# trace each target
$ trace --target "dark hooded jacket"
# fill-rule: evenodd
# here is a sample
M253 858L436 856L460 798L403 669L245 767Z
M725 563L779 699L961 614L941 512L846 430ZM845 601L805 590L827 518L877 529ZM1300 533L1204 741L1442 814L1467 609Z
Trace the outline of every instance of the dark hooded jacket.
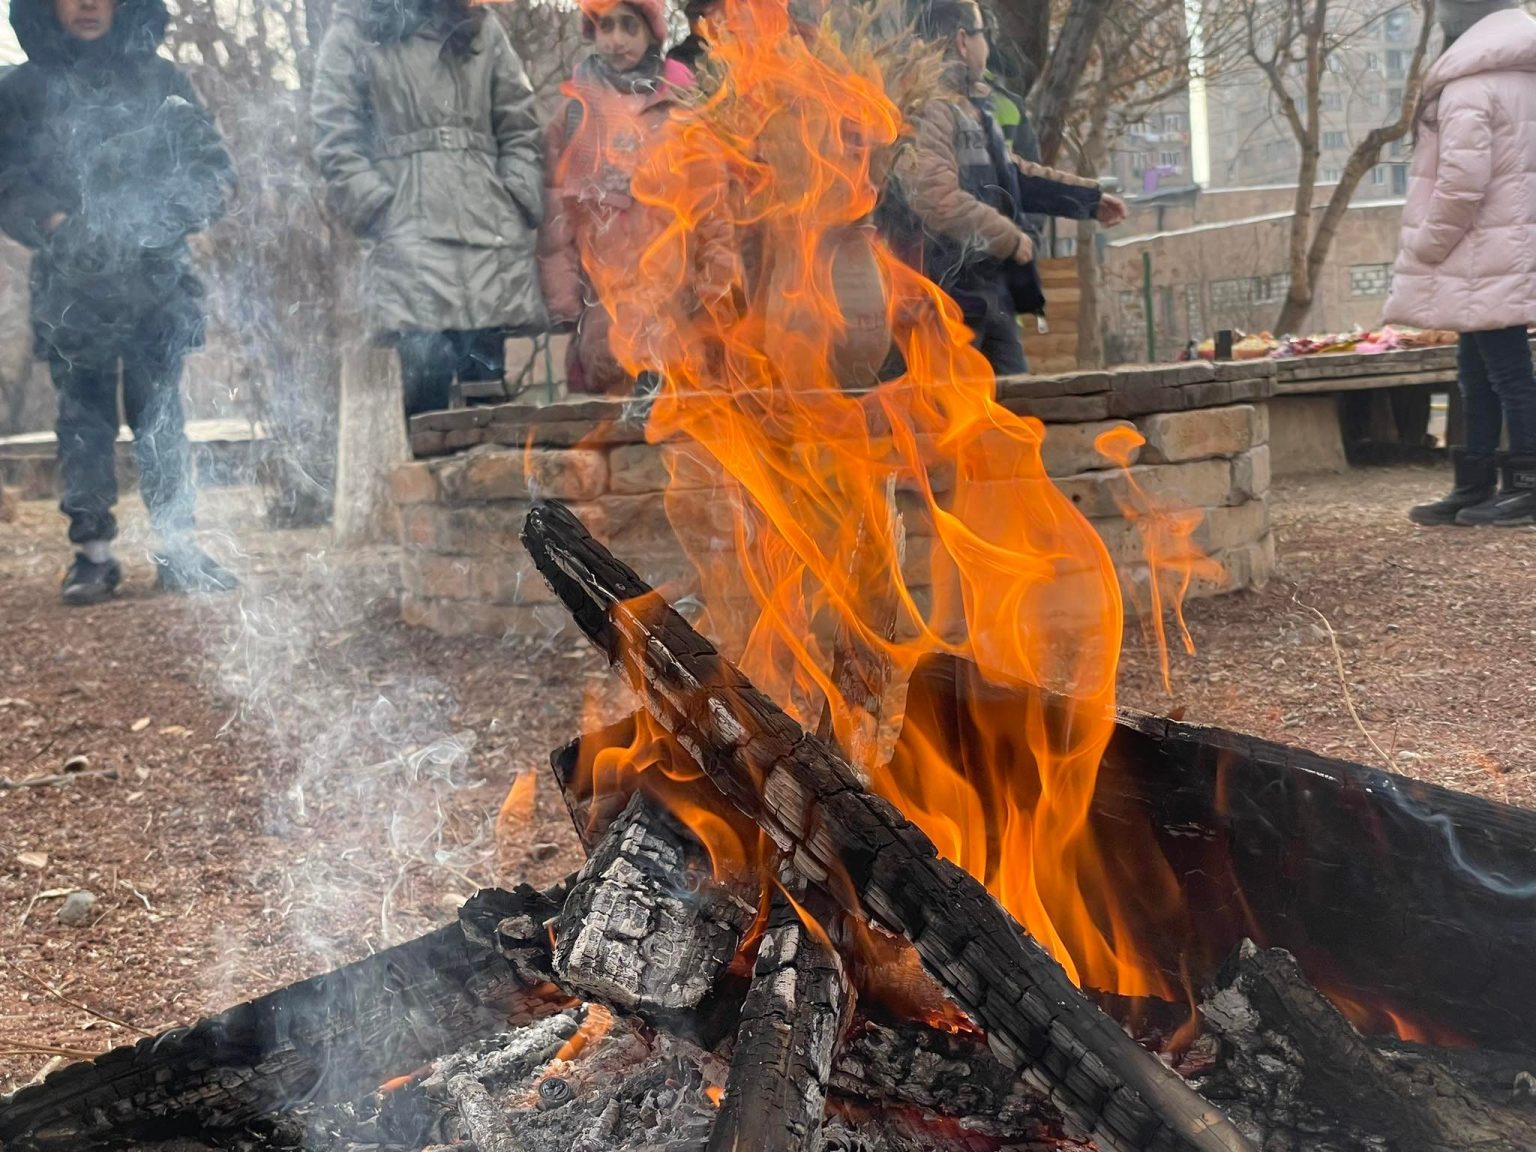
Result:
M28 60L0 80L0 228L33 251L31 315L38 355L104 361L151 346L185 348L202 342L202 289L192 271L185 239L218 218L233 180L232 165L211 118L181 71L156 54L168 20L163 0L119 0L109 33L94 43L67 36L50 0L12 0L9 17ZM57 213L66 219L50 233L47 222Z

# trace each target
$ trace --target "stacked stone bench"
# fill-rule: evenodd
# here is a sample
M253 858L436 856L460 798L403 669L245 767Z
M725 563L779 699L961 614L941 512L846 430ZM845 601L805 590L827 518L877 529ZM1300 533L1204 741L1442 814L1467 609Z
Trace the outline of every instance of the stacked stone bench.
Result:
M688 445L645 443L643 408L623 400L596 399L544 406L513 404L426 414L411 421L412 460L392 473L391 496L400 513L405 620L448 634L556 634L567 619L517 543L524 517L534 495L566 500L602 541L670 595L686 595L696 577L687 553L731 555L735 511ZM1269 525L1270 459L1268 405L1275 383L1272 363L1213 364L1199 363L1004 379L998 382L997 400L1006 408L1044 421L1046 473L1095 525L1128 588L1147 579L1140 535L1120 513L1127 476L1092 447L1099 434L1131 424L1146 438L1129 475L1154 500L1204 515L1194 540L1226 570L1223 579L1198 581L1191 590L1196 597L1262 586L1274 572L1274 545ZM921 593L931 531L916 517L908 518L908 581ZM688 525L689 539L680 542L673 523Z

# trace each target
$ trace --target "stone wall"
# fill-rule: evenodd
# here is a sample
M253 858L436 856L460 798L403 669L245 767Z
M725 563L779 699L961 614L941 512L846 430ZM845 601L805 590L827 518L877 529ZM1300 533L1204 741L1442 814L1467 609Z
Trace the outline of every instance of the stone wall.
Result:
M392 476L392 497L400 511L405 619L448 634L552 634L565 630L567 620L517 542L533 494L566 500L600 538L647 579L676 595L689 591L695 576L672 524L686 524L693 551L729 555L736 512L716 490L712 474L684 444L646 444L643 408L617 401L593 400L542 407L507 405L430 414L412 421L413 459ZM1119 514L1128 476L1096 453L1092 443L1105 430L1132 423L1147 438L1128 475L1158 502L1204 513L1195 541L1226 568L1224 579L1196 582L1194 596L1261 586L1275 569L1274 544L1269 528L1268 400L1273 388L1273 364L1186 364L1156 368L1021 378L999 382L998 399L1009 410L1038 417L1048 425L1043 453L1047 473L1096 526L1128 587L1147 578L1140 534ZM909 516L908 581L919 591L925 580L930 528Z

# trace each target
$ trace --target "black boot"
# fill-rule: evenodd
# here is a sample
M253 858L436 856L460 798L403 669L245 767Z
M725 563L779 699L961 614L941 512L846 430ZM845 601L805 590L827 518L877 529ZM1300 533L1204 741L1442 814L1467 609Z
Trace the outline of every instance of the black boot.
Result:
M1458 513L1492 499L1495 495L1497 478L1497 460L1491 455L1473 455L1462 449L1453 449L1451 453L1454 473L1454 486L1451 492L1436 501L1418 505L1410 509L1409 517L1414 523L1422 525L1450 525L1458 522Z
M239 585L237 578L194 545L187 543L180 543L155 555L153 559L157 570L156 585L160 591L175 593L208 594L233 592Z
M121 567L114 558L98 563L91 560L83 553L76 553L75 558L62 583L61 596L64 603L72 605L86 605L102 603L113 596L121 580Z
M1536 456L1510 454L1503 461L1501 468L1501 484L1499 492L1492 499L1457 514L1457 524L1469 525L1522 526L1536 524Z

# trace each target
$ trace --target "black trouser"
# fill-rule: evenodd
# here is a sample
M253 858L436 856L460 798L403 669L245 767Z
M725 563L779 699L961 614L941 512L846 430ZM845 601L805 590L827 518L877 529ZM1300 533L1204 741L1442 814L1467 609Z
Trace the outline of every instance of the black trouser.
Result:
M1508 425L1510 451L1519 455L1536 455L1536 376L1525 326L1460 334L1458 342L1458 386L1464 402L1466 452L1485 457L1497 451L1504 423Z
M953 296L960 305L966 323L974 332L973 346L984 355L997 377L1027 374L1028 367L1021 336L1018 315L1014 312L1012 299L1003 285L990 288L953 292Z
M496 329L441 332L403 331L395 335L401 364L406 416L448 409L451 399L451 387L455 377L462 381L500 380L505 372L505 333Z
M57 443L63 494L59 508L70 520L69 539L75 543L115 538L118 524L112 511L117 499L115 448L119 427L117 362L111 358L68 361L55 354L49 365L58 396ZM157 534L165 544L190 531L194 523L194 504L180 391L181 351L138 351L122 357L123 411L133 435L140 476L140 491Z

